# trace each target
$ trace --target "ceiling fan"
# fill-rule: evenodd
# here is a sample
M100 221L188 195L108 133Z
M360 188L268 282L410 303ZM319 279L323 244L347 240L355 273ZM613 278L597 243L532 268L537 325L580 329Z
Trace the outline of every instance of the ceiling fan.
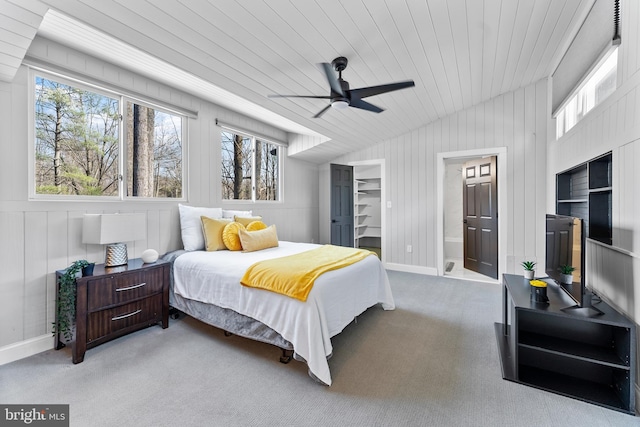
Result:
M382 85L366 87L355 89L349 89L349 83L342 79L342 71L347 67L348 61L346 57L338 57L333 60L331 64L327 63L322 63L318 64L324 72L330 86L330 94L326 96L306 95L267 95L271 98L281 97L302 98L310 98L329 99L330 103L313 117L318 118L326 112L331 107L338 109L344 109L348 107L353 107L377 113L384 111L384 109L362 100L363 98L397 90L415 86L415 84L412 80ZM338 74L337 79L332 67Z

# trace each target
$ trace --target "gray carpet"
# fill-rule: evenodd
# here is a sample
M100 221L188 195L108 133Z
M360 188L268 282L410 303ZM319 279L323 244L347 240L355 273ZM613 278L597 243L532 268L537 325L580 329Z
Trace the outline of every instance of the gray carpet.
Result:
M296 360L285 366L277 361L280 353L277 348L237 337L225 337L221 331L187 317L170 321L170 328L151 327L89 350L83 363L73 366L69 350L49 351L0 367L0 403L70 404L71 426L420 426L640 426L639 418L502 380L493 323L501 320L501 289L499 285L395 272L389 272L397 307L396 311L384 311L378 307L371 308L333 339L334 355L330 361L333 383L331 387L319 385L307 376L306 366Z

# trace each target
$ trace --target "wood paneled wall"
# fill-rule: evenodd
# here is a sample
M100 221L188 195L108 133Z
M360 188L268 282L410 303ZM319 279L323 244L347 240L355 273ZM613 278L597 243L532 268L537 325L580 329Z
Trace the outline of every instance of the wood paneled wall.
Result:
M548 123L547 104L547 80L502 95L487 102L443 118L402 136L376 144L370 148L337 158L329 163L344 163L381 158L386 159L386 195L392 207L388 208L386 228L387 238L387 262L430 270L437 268L437 252L443 248L437 248L436 174L438 153L461 152L471 150L507 147L507 177L506 194L500 196L500 200L508 204L505 231L507 235L507 264L501 271L514 272L518 263L526 256L544 259L544 225L546 177L544 173L546 158L546 135ZM328 241L328 185L321 188L321 241ZM321 186L325 185L325 175L328 165L322 165L320 178ZM406 252L406 245L413 245L412 253Z
M103 248L98 245L85 245L80 241L83 213L114 212L144 212L147 217L147 239L129 245L129 257L138 257L146 248L153 248L162 253L181 247L177 201L158 201L68 202L28 200L28 128L32 125L28 117L29 89L29 72L23 65L11 84L0 84L0 262L0 364L53 346L50 332L55 310L55 270L66 268L73 261L79 259L102 262L104 258ZM283 131L122 69L41 38L35 38L28 53L30 58L121 89L146 95L174 106L198 112L198 119L189 119L188 155L186 160L188 175L188 199L180 202L196 206L220 206L227 209L250 209L264 217L265 222L276 225L280 240L318 241L318 166L284 156L281 168L284 178L282 202L244 203L221 202L220 166L221 162L220 128L215 125L215 118L285 141L288 135ZM15 351L20 346L29 348Z

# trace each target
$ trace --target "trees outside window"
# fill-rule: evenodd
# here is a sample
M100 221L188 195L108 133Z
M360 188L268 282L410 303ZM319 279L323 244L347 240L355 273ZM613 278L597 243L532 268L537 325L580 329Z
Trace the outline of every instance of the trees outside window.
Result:
M174 198L182 198L182 120L180 116L170 114L131 102L126 102L126 117L130 118L127 123L127 173L128 179L127 195L135 197Z
M183 194L183 180L182 159L183 155L182 128L185 117L124 100L123 96L93 90L43 77L35 76L35 194L53 196L91 196L157 198L181 198ZM126 160L126 174L120 169L121 160ZM120 132L123 120L125 124L125 132Z
M120 116L118 99L81 89L36 76L35 113L35 124L36 148L35 152L36 194L85 195L117 195L119 190L118 158L119 154L119 130Z
M223 200L267 200L274 201L279 200L279 158L280 146L248 135L243 135L229 131L223 129L221 136L222 161L221 170L222 196Z

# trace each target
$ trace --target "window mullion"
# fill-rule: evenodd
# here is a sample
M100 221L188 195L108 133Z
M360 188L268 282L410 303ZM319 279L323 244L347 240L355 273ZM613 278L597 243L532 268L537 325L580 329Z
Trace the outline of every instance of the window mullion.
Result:
M127 153L126 149L125 132L126 127L130 118L125 118L125 112L126 100L124 96L120 96L120 110L119 143L118 147L119 151L119 159L118 163L119 173L119 199L124 200L126 196L126 184L128 181L127 171L125 166Z
M257 199L256 194L256 176L257 172L256 157L256 138L254 135L251 140L252 140L251 156L252 156L251 162L252 164L252 176L251 180L252 194L252 200L254 203Z

